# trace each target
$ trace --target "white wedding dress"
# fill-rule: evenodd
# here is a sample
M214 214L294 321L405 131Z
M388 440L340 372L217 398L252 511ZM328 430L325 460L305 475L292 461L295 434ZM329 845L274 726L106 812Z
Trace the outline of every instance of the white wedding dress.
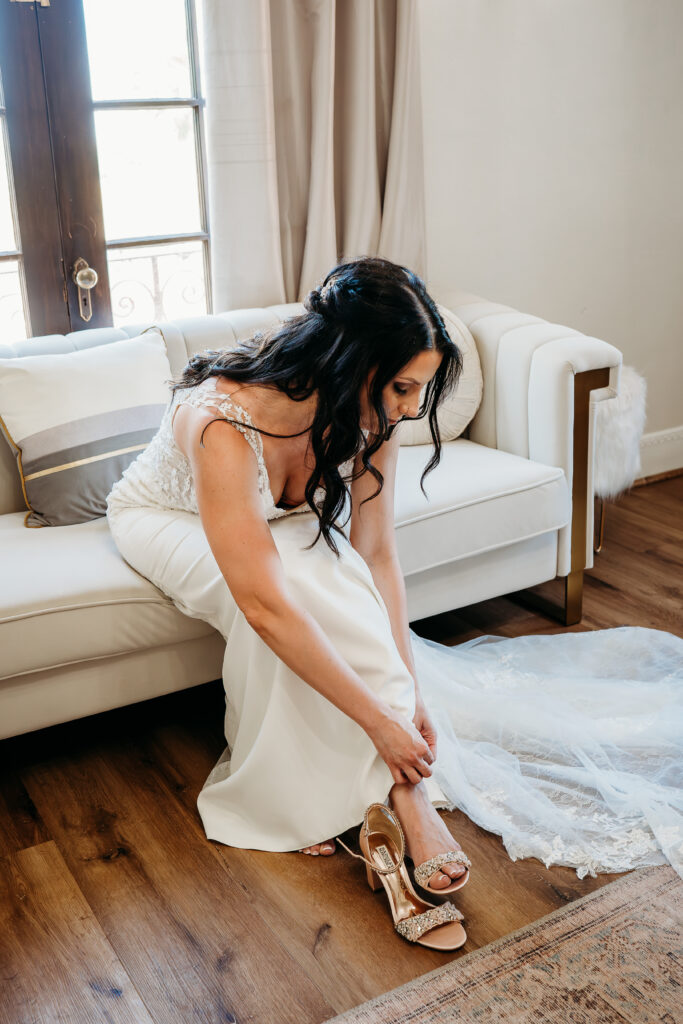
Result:
M683 639L664 631L635 627L505 638L487 635L450 648L410 634L420 688L438 730L438 753L427 791L435 806L456 807L482 827L500 836L511 858L536 857L545 864L571 865L580 877L670 862L683 877ZM289 510L274 506L260 440L244 407L216 389L213 380L175 394L153 441L131 465L109 495L107 514L114 539L124 559L166 593L185 614L209 621L226 639L223 679L226 693L225 750L198 795L198 809L208 837L229 845L268 850L294 850L332 837L360 822L367 804L385 799L392 784L391 774L364 731L291 671L257 635L236 606L210 550L199 519L189 464L174 442L171 417L180 402L209 408L238 422L258 459L261 496L292 594L317 620L334 646L372 689L408 718L415 708L412 681L393 640L388 613L367 565L344 535L338 535L339 560L322 540L306 551L317 530L317 520L306 504ZM339 470L348 479L352 461Z

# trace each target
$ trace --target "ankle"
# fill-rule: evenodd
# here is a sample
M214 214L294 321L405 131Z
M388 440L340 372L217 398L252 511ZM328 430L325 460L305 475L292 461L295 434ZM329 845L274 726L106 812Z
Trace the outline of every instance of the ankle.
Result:
M423 805L431 805L426 793L426 789L423 782L419 782L416 786L409 783L395 783L390 792L389 797L390 805L395 809L394 804L405 807L411 807Z

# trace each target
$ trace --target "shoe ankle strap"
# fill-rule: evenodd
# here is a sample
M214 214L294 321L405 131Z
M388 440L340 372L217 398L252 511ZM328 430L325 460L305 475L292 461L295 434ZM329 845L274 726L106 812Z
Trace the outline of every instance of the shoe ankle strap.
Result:
M361 860L378 874L383 875L390 874L398 869L404 862L406 846L404 833L398 818L386 800L384 804L371 804L366 810L361 830L365 830L366 834L371 834L368 822L369 815L374 807L380 807L390 820L397 830L400 841L399 863L390 868L382 867L364 857L362 854L357 854L348 847L340 838L336 837L337 841L354 857ZM373 834L381 834L378 829Z
M340 837L336 837L336 841L342 845L351 856L361 860L379 875L387 875L396 871L404 861L403 852L397 864L389 868L380 866L375 862L369 860L361 854L357 854L346 845Z

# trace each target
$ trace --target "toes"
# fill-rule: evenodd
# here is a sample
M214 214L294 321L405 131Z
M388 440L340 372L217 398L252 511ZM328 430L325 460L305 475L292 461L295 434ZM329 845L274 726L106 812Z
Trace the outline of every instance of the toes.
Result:
M336 852L336 845L334 840L329 840L322 843L313 845L302 849L299 851L307 855L316 856L320 855L329 856Z
M432 875L428 883L429 887L436 889L446 888L452 881L460 877L467 870L464 865L456 863L446 863L441 870Z
M451 880L447 875L440 871L439 871L430 877L428 885L432 888L437 889L443 888L449 885Z

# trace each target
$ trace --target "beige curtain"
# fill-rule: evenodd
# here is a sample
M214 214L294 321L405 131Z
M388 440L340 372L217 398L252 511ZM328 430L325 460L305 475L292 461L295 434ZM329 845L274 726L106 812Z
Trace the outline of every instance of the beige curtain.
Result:
M208 184L214 311L302 300L340 258L378 254L426 275L423 163L416 0L202 0L202 70L208 157Z

